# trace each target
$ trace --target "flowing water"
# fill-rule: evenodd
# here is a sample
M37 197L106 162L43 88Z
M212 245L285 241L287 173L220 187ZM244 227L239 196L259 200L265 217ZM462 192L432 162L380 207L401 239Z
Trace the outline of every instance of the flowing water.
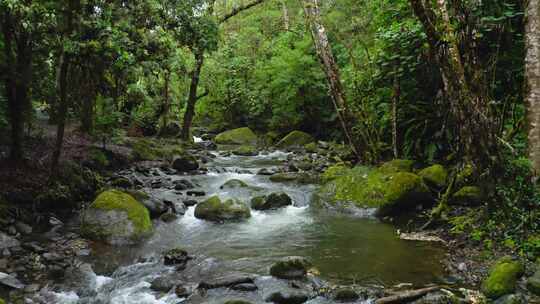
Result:
M263 285L272 278L265 277L271 264L284 256L303 256L311 259L322 280L335 284L378 284L389 285L404 282L420 285L440 281L443 271L439 262L444 256L444 251L433 244L399 240L396 235L395 227L372 218L361 218L325 212L310 206L316 185L305 185L273 183L265 176L255 174L259 169L279 166L287 159L287 153L275 152L269 154L252 157L231 156L223 157L219 155L208 164L209 172L203 175L185 176L172 176L172 179L189 179L209 195L218 195L223 198L232 197L247 201L254 196L283 190L292 197L294 205L279 210L262 212L252 210L252 218L243 222L218 224L200 220L194 217L194 207L190 207L185 214L172 223L158 223L153 237L138 247L96 247L91 261L96 272L103 276L95 276L94 283L90 288L96 292L82 300L73 292L55 293L55 301L62 304L81 303L141 304L178 303L183 302L172 293L161 297L149 289L151 279L174 270L162 265L155 257L165 250L180 247L197 257L196 266L186 270L194 284L208 273L246 272L263 276L257 284ZM229 179L240 179L252 187L221 191L220 186ZM199 303L221 303L229 296L236 297L240 295L222 292ZM178 195L166 190L159 195ZM247 298L258 303L258 298ZM321 303L319 298L310 303ZM142 263L140 257L147 257Z

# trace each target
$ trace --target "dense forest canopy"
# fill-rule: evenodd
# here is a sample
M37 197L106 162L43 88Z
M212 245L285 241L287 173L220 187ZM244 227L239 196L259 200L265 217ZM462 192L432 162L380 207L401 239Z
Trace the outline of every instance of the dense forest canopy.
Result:
M537 186L540 163L540 8L538 0L151 0L135 1L111 0L0 0L0 65L2 85L0 91L0 149L3 166L16 170L32 164L46 172L48 184L61 175L64 149L74 141L65 134L76 134L100 148L124 143L126 138L170 138L188 145L203 132L210 138L227 130L248 127L258 136L258 148L271 147L291 131L299 130L347 152L332 160L348 168L373 167L392 159L410 159L424 167L438 163L448 169L448 183L437 190L424 227L462 220L450 204L451 196L466 184L475 184L484 196L481 216L476 217L476 240L490 244L491 237L529 257L537 256L540 249L540 193ZM38 140L47 141L47 151L40 160L33 159Z

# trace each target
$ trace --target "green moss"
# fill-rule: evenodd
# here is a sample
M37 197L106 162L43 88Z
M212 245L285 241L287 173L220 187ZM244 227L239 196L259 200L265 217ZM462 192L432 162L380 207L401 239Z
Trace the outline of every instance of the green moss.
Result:
M452 203L457 204L478 204L482 202L483 198L483 194L482 190L478 187L474 186L465 186L452 195Z
M105 168L109 167L110 163L108 158L107 156L102 149L92 148L89 152L88 157L91 162L92 162L99 167L97 168Z
M318 147L316 143L314 142L310 142L312 143L309 143L305 145L304 144L305 151L309 153L313 153L317 152Z
M309 267L311 267L311 263L304 258L296 257L290 257L283 260L277 262L272 265L270 269L270 274L275 277L285 279L293 279L300 278L306 275Z
M303 146L307 144L315 141L313 137L310 135L304 132L300 131L292 131L278 142L275 147L281 148L285 148L297 146Z
M379 167L379 171L383 173L409 172L413 172L414 161L410 160L399 159L395 159L384 163Z
M257 142L257 137L252 130L247 127L240 128L231 130L223 132L219 134L215 137L215 142L219 144L253 144Z
M457 174L456 179L456 184L459 185L463 185L469 182L471 178L472 178L474 173L474 169L472 165L470 164L468 164L463 167L463 169Z
M324 182L328 182L333 180L350 172L350 168L346 166L343 164L337 164L327 168L322 175L322 181Z
M247 145L243 145L239 147L232 151L233 154L243 156L254 156L258 154L256 148L252 146Z
M270 176L270 181L275 182L285 183L290 182L294 182L302 184L316 184L320 182L320 177L316 174L303 172L301 173L295 173L290 172L286 173L277 173Z
M389 168L371 170L365 167L356 167L345 172L346 173L325 184L318 192L319 197L330 204L345 203L352 203L361 208L378 208L379 215L385 215L406 209L415 205L431 199L428 188L423 182L421 177L412 173L406 172L400 172L386 173Z
M4 300L0 298L0 304L5 304L5 301Z
M440 189L445 187L447 183L448 175L448 171L441 165L437 164L426 168L417 173L418 175L423 178L425 182L429 185Z
M498 298L506 294L510 294L514 291L517 279L522 275L524 271L523 266L520 262L512 260L510 257L504 257L495 263L490 270L489 274L482 284L482 292L488 297L494 299Z
M134 140L131 145L133 150L132 153L132 157L137 160L159 160L163 159L168 160L172 160L175 156L184 154L184 150L181 146L170 141L145 138Z
M195 209L195 217L202 219L213 221L237 220L249 218L251 214L249 207L243 203L237 200L233 199L229 199L223 203L218 196L213 196L205 201L198 204Z
M152 223L150 219L149 211L145 207L129 194L116 190L109 190L100 194L90 206L92 208L103 210L112 210L123 211L127 213L129 219L133 225L137 234L142 234L146 233L152 229Z

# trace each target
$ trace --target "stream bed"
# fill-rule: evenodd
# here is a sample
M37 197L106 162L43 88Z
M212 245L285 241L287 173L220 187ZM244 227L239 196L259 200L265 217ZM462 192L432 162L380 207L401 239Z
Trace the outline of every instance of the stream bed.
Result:
M444 281L444 274L440 262L445 256L444 249L431 243L400 240L396 234L396 227L373 218L330 213L311 206L313 194L317 189L315 185L300 185L293 183L273 183L267 175L256 175L259 170L280 167L287 159L288 154L283 152L273 152L254 156L222 156L218 154L206 165L209 173L198 175L169 175L155 168L154 178L163 178L170 182L179 179L187 179L207 194L198 200L217 194L222 198L233 197L248 202L254 196L280 191L286 192L293 200L293 206L271 211L252 211L252 217L246 221L220 224L200 220L194 217L194 206L189 207L183 216L169 223L155 221L155 232L152 237L139 246L117 246L93 245L92 255L86 259L95 272L87 286L88 292L83 296L67 289L49 295L57 304L128 304L223 303L228 299L242 298L255 303L264 303L264 293L283 284L268 276L268 269L275 262L287 256L302 256L311 260L320 280L332 285L361 285L374 284L385 286L401 283L411 283L418 286ZM159 259L160 253L173 248L182 248L196 258L184 272L185 284L194 286L209 276L218 276L233 272L255 274L260 291L248 294L230 290L212 290L202 298L191 297L187 299L180 298L173 292L161 294L150 289L150 282L158 277L176 270L163 264ZM229 179L239 179L248 184L249 188L219 189ZM160 197L172 197L180 195L172 189L142 189ZM332 303L317 297L307 303Z

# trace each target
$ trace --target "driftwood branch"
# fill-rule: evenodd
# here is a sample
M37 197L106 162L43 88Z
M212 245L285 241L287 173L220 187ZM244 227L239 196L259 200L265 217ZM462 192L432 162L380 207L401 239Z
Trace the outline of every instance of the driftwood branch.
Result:
M406 303L423 296L431 292L438 291L441 287L435 286L436 287L421 288L423 289L405 291L398 294L386 297L381 298L375 301L375 304L393 304Z
M266 0L255 0L249 3L235 8L230 12L219 18L219 23L223 23L227 21L229 19L235 16L241 12L245 10L249 9L264 2Z

